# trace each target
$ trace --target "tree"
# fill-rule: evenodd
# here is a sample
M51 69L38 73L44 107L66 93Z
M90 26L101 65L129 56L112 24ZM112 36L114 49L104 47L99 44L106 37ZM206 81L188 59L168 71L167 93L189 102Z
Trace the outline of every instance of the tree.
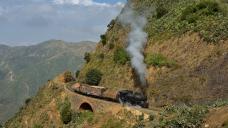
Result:
M79 78L78 77L80 73L80 70L77 70L75 73L75 78Z
M126 64L126 61L127 63L130 59L129 55L128 54L125 50L126 49L121 48L117 49L114 53L114 62L118 64L122 64L122 65Z
M71 72L70 71L66 71L64 74L64 82L67 83L75 80Z
M115 20L113 18L111 21L107 26L109 29L113 28L114 24L115 24Z
M27 105L31 102L31 98L27 98L25 101L26 106ZM0 126L0 128L1 128L1 127Z
M101 35L100 37L101 39L101 43L102 41L103 46L106 45L106 35Z
M86 74L86 77L85 82L90 85L98 85L100 82L102 78L102 74L99 70L95 69L93 69L89 70Z
M84 55L84 60L87 62L85 63L89 63L91 58L90 55L90 53L86 52Z
M110 50L114 48L115 47L114 43L109 43L109 48Z
M72 119L72 118L71 103L67 100L66 100L61 104L60 109L60 113L61 119L64 124L68 124Z

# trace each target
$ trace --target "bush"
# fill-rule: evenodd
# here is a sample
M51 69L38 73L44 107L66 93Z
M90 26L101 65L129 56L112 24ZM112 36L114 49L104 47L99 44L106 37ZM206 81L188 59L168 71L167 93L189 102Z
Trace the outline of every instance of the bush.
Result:
M64 74L64 82L67 83L75 80L71 72L70 71L66 71Z
M43 128L43 126L39 124L34 124L32 128ZM1 127L0 126L0 128L1 128Z
M203 106L200 106L196 105L192 107L190 107L183 105L185 106L177 106L179 107L174 106L168 107L165 111L170 114L175 115L170 119L161 119L160 122L161 127L181 128L196 128L200 127L203 121L203 119L208 112L208 108Z
M220 107L228 105L228 100L215 100L217 101L213 102L214 103L209 106L212 107L214 108L215 107Z
M112 29L115 23L115 20L114 19L112 20L111 21L107 26L110 31L111 27Z
M79 78L78 77L80 73L80 70L77 70L75 73L75 78Z
M110 50L114 48L116 46L112 43L108 43L110 44L108 45Z
M181 20L186 20L191 23L194 21L195 22L198 18L198 16L203 15L207 15L205 16L211 15L215 15L219 12L222 12L222 10L220 6L219 7L219 3L214 0L201 0L201 1L195 4L193 4L189 6L185 9L184 10L182 13Z
M166 8L162 6L158 6L156 9L156 18L158 19L162 17L169 12L167 10Z
M72 119L72 115L71 106L70 102L66 99L65 100L62 104L60 104L59 110L60 108L60 113L61 119L64 124L68 124Z
M224 123L223 121L222 128L228 128L228 121L227 119Z
M146 56L145 61L147 65L150 65L158 67L162 67L164 66L171 67L176 65L176 62L174 61L170 61L165 57L161 54L150 54Z
M126 49L121 48L117 49L114 53L114 62L118 64L122 64L122 65L126 64L126 61L127 63L130 59L129 55L128 54L125 50Z
M98 56L98 59L103 60L104 58L104 53L100 53Z
M94 117L94 116L93 112L87 111L82 111L84 112L79 112L73 113L72 118L72 122L76 124L76 125L80 125L84 123L85 121L89 123L91 123L93 121Z
M216 43L222 40L226 40L228 36L227 25L228 27L227 21L228 11L228 4L225 2L228 0L197 0L193 1L189 0L149 0L145 1L140 1L137 6L138 6L139 10L147 8L151 8L151 10L156 9L158 13L153 16L152 11L148 18L148 22L145 29L148 34L149 38L156 38L156 40L164 40L169 39L174 36L178 36L183 34L187 32L194 32L199 33L200 37L205 41L212 43ZM168 10L168 13L165 11Z
M27 98L25 101L26 106L27 105L31 102L31 98Z
M151 115L153 114L149 115L149 121L153 121L155 119L155 115Z
M144 119L144 114L140 114L142 115L138 116L138 121L143 121Z
M89 70L86 74L86 77L85 82L90 85L98 85L100 82L102 78L102 74L99 70L95 69L93 69Z
M144 122L140 122L142 121L138 122L131 128L145 128L145 126Z
M119 120L111 118L111 119L108 120L105 124L100 127L102 128L123 128L123 123Z
M106 44L106 35L102 35L100 36L101 40L101 41L104 47Z
M91 58L90 55L91 57L90 53L86 52L84 55L84 60L87 62L85 63L89 63Z

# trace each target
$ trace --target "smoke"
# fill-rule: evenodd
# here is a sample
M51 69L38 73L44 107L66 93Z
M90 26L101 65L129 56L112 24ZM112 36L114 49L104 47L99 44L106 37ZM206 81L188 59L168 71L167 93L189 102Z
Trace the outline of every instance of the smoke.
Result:
M131 56L131 64L133 68L136 72L138 76L141 83L141 85L145 87L147 85L145 75L146 77L146 66L144 62L144 56L142 52L144 48L147 41L147 33L143 31L143 29L147 22L146 18L143 16L135 13L137 12L133 11L129 5L127 5L123 10L121 14L118 18L118 19L122 25L126 26L130 26L131 30L128 36L128 46L126 49Z

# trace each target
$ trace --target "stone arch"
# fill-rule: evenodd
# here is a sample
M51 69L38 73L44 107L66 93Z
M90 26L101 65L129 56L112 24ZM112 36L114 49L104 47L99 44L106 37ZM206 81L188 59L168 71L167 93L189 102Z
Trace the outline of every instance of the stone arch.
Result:
M84 102L79 106L79 110L85 110L89 111L94 112L93 107L92 109L92 105L88 104L90 103Z

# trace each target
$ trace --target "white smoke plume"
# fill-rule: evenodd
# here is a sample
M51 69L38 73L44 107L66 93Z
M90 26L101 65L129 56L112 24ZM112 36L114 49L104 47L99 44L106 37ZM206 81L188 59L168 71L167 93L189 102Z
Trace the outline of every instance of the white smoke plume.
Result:
M131 8L129 5L127 5L122 12L118 19L122 25L126 26L130 26L131 31L130 32L128 36L128 45L127 49L126 49L131 56L131 64L132 66L135 70L139 78L142 85L142 86L146 86L146 66L144 62L144 56L142 52L146 44L147 40L147 34L143 29L147 22L146 18L144 16L136 14L137 13L133 10Z

